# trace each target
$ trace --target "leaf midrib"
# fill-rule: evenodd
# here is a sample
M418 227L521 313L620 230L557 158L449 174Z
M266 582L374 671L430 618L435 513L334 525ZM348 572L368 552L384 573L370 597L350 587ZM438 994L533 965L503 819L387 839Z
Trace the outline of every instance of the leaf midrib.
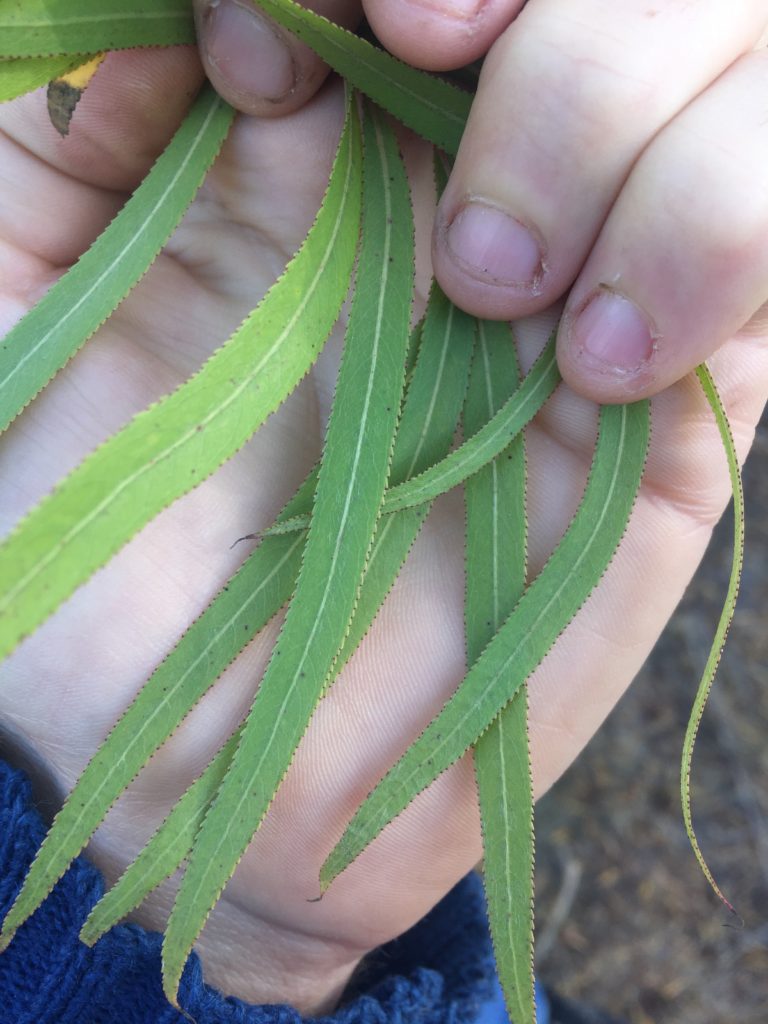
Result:
M68 308L64 316L52 327L40 337L36 344L29 348L0 383L1 391L14 376L38 351L88 300L113 270L139 241L146 232L157 212L165 203L169 194L185 171L207 131L209 124L223 102L220 97L215 96L211 108L190 144L190 148L178 167L172 178L140 224L133 228L130 239L115 257L80 296L76 302Z
M274 744L287 707L292 698L309 651L320 624L330 594L354 491L363 443L363 431L359 431L342 512L330 563L318 608L299 661L285 690L282 701L272 720L274 725L266 738L259 757L253 769L254 776L258 775ZM379 296L370 372L368 378L361 422L366 422L381 342L384 302L390 267L389 257L392 241L391 192L385 175L385 186L384 190L386 217L386 226L382 262L382 286L379 290ZM244 804L251 794L249 788L244 788L239 796L232 815L233 820L239 820ZM378 123L376 129L376 138L382 164L386 167L386 157ZM217 850L226 835L222 834ZM201 891L199 882L197 892Z
M622 407L621 426L610 479L610 483L603 506L587 541L583 546L578 556L560 582L556 589L531 622L528 631L508 654L497 671L488 682L487 689L491 688L501 675L505 672L527 638L546 614L578 570L593 545L603 523L611 510L611 502L618 478L625 443L627 414L626 407ZM441 739L436 739L431 757L435 759L438 752L448 746L452 738L466 721L474 709L473 704ZM398 780L401 789L407 786L407 780Z
M244 377L242 382L230 392L226 399L218 404L208 415L200 419L188 430L147 463L122 480L84 518L80 520L50 548L46 556L39 562L8 591L0 605L0 614L26 586L42 572L67 544L87 527L116 497L148 471L164 460L196 434L201 427L207 426L226 410L243 392L280 347L309 302L326 267L331 258L343 218L345 205L344 201L340 207L329 239L322 257L315 266L315 273L290 320L271 347ZM342 194L347 194L353 165L353 147L349 147L345 179Z

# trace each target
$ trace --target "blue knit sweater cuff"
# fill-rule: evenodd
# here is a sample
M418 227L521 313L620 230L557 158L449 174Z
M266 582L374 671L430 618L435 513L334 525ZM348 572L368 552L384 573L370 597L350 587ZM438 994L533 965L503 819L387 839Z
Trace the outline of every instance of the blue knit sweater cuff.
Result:
M184 1017L166 1003L160 984L161 936L132 925L117 926L91 949L78 941L80 925L104 889L100 873L83 858L78 858L37 913L21 928L8 949L0 957L0 1024L184 1024ZM495 997L495 979L480 882L470 875L408 933L371 954L334 1015L319 1019L329 1024L448 1024L473 1024ZM32 803L26 776L0 761L0 914L6 914L21 885L27 869L46 831ZM204 983L199 960L193 954L185 970L180 990L180 1003L199 1024L300 1024L301 1015L288 1005L255 1006L222 995Z

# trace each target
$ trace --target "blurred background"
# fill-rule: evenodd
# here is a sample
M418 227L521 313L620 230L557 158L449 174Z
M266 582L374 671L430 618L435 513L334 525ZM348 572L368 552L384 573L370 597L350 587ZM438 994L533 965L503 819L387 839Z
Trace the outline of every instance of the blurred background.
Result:
M740 915L740 921L723 908L700 873L684 830L679 799L679 765L685 727L726 590L730 568L732 525L730 513L721 521L700 570L641 675L576 764L537 806L536 829L537 970L539 978L570 998L594 1003L634 1024L765 1024L768 1020L768 618L768 421L765 416L745 471L747 518L745 567L735 621L693 756L693 817L702 850L720 886Z

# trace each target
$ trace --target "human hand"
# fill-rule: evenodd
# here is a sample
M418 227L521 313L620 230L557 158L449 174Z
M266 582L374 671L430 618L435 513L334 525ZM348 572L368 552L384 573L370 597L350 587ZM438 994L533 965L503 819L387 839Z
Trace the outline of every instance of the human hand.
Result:
M318 870L360 800L441 706L463 675L462 504L455 493L438 501L403 573L368 637L319 708L285 783L198 946L210 983L250 1001L288 1001L310 1013L332 1005L361 956L418 920L479 858L481 850L471 758L465 758L424 793L315 904ZM153 269L107 324L9 430L0 453L2 520L6 529L75 463L138 410L186 378L254 305L308 229L324 187L343 113L339 85L330 83L300 112L268 123L242 117L188 216ZM341 336L337 331L323 360L291 399L226 467L155 520L6 662L0 692L0 718L14 756L27 755L53 800L64 794L148 674L243 558L232 539L267 525L318 455ZM535 792L542 793L574 758L641 665L695 567L729 492L719 439L696 385L685 380L654 403L655 442L629 534L601 585L530 682ZM9 327L107 223L168 137L202 74L188 50L160 52L110 55L85 97L66 142L54 137L39 94L0 109L0 158L7 181L0 210L0 323ZM110 881L116 877L243 717L275 635L274 625L250 645L113 810L89 850ZM592 446L596 410L563 388L530 429L530 572L539 570L578 501ZM733 421L741 454L745 453L768 386L766 339L748 335L726 343L712 364ZM429 150L411 141L408 148L423 235L431 220ZM522 323L519 334L523 363L529 366L555 318L552 313ZM150 899L136 919L159 928L175 890L172 881Z
M568 293L558 340L558 361L564 377L576 391L599 402L627 401L652 395L684 376L750 321L761 331L768 297L768 193L762 184L768 151L763 99L768 72L768 16L762 0L708 0L702 3L574 0L367 0L362 7L376 34L391 51L414 65L435 70L455 68L488 53L473 108L450 181L438 209L433 238L434 273L447 294L461 307L481 317L512 319L540 312ZM235 15L245 24L249 0L220 0L216 17ZM253 100L223 81L209 61L214 80L233 103L249 110ZM348 24L354 13L342 6L324 11Z

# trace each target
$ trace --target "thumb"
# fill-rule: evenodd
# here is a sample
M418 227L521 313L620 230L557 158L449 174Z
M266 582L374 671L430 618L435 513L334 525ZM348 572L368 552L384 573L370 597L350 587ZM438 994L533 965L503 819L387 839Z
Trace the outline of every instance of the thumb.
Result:
M329 69L311 49L268 18L252 0L193 0L202 62L208 76L219 93L239 111L261 117L280 116L298 109L312 97L326 78ZM303 5L347 28L355 28L361 16L359 0L314 0Z

